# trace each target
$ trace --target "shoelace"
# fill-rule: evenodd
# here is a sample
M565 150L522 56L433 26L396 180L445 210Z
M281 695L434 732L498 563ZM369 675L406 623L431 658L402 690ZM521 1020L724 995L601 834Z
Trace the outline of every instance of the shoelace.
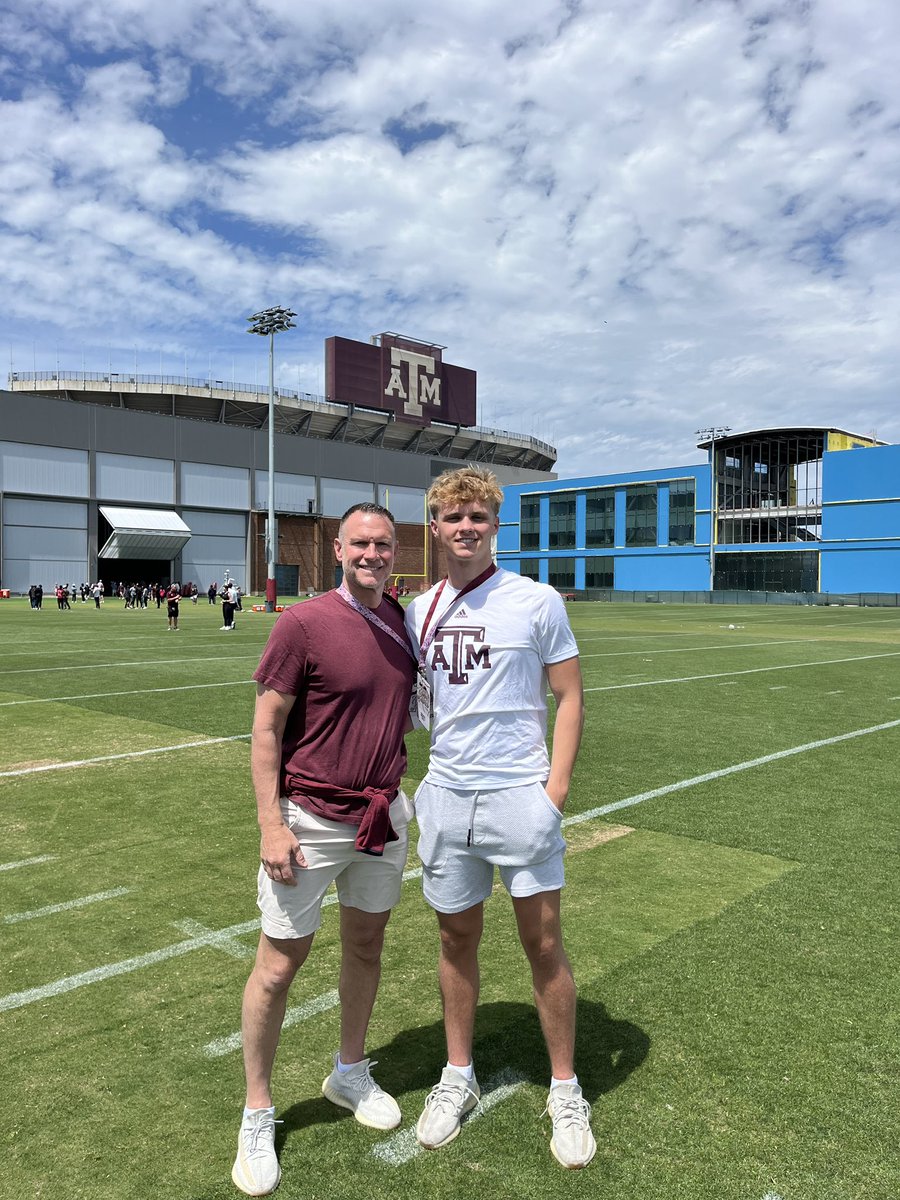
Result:
M270 1118L259 1121L244 1128L244 1134L246 1141L246 1153L249 1157L259 1150L258 1142L263 1134L268 1134L274 1138L275 1125L284 1123L281 1119Z
M453 1111L459 1108L466 1094L475 1096L474 1090L463 1081L460 1085L440 1081L432 1090L426 1100L426 1107L442 1108L446 1111Z
M382 1089L374 1080L371 1075L372 1068L377 1065L377 1061L369 1061L362 1072L350 1078L346 1075L341 1076L342 1081L350 1085L353 1089L362 1094L370 1092L382 1094Z
M582 1097L565 1097L555 1098L551 1096L542 1116L549 1114L555 1123L567 1128L575 1126L582 1127L588 1124L591 1113L591 1105Z

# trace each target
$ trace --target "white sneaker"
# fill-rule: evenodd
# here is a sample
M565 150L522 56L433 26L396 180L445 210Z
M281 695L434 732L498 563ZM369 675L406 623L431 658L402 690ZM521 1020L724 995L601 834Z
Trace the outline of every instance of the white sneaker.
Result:
M252 1110L244 1115L239 1134L237 1155L232 1171L232 1180L238 1189L250 1196L264 1196L275 1190L280 1182L281 1172L274 1145L275 1123L273 1112L269 1109Z
M425 1106L416 1126L416 1138L425 1149L436 1149L449 1143L459 1134L462 1117L476 1106L480 1098L480 1088L474 1076L471 1083L461 1073L447 1065L443 1070L440 1082L433 1088L426 1099Z
M550 1089L546 1110L553 1121L553 1134L550 1145L553 1155L562 1166L571 1169L582 1168L590 1162L596 1151L596 1144L590 1125L591 1105L583 1098L581 1088L576 1084L563 1084Z
M376 1064L367 1058L352 1066L350 1070L342 1073L337 1069L337 1053L334 1057L335 1064L332 1072L322 1083L322 1094L333 1103L352 1111L357 1121L368 1127L383 1130L394 1129L401 1122L401 1111L395 1099L381 1089L372 1077L371 1070Z

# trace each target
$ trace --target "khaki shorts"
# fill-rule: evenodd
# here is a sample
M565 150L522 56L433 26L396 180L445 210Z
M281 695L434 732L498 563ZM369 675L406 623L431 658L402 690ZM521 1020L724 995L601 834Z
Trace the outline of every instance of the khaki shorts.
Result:
M260 865L258 877L258 903L263 933L275 939L293 939L308 936L320 928L323 897L331 884L335 882L339 904L369 913L387 912L398 903L408 852L408 825L413 810L409 800L401 790L390 806L390 817L399 841L388 843L381 857L355 850L356 826L330 821L309 813L284 797L281 802L284 819L300 843L308 867L293 867L296 886L273 882Z

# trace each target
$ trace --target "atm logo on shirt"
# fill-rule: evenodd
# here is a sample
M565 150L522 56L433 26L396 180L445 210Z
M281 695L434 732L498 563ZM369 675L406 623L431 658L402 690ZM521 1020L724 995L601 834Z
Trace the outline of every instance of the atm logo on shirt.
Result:
M431 668L436 671L440 669L448 673L447 679L450 684L462 685L469 683L469 672L479 667L484 670L491 670L490 646L484 643L485 628L469 628L445 626L437 634L432 645Z

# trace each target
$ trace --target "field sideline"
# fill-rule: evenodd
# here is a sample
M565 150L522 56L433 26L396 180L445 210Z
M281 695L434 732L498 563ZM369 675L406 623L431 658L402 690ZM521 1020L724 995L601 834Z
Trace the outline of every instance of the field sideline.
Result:
M475 1060L486 1097L455 1143L438 1153L420 1153L409 1132L444 1061L433 916L422 901L414 854L404 896L389 925L382 985L369 1040L379 1079L399 1100L405 1121L393 1136L366 1130L319 1095L337 1038L337 911L327 905L316 949L295 983L276 1071L284 1197L333 1199L580 1196L606 1200L897 1200L896 1089L900 988L897 981L897 798L900 791L900 611L887 609L573 604L568 607L582 654L587 706L585 739L567 811L566 937L580 989L578 1075L593 1106L598 1155L585 1172L562 1172L550 1155L544 1053L509 904L501 893L489 904ZM232 635L204 599L182 606L181 630L167 633L165 610L124 611L119 601L32 612L24 600L0 600L0 1035L4 1049L2 1109L7 1140L0 1199L169 1200L237 1197L229 1177L242 1101L239 1002L255 945L257 840L248 766L253 671L274 618L244 611ZM410 735L410 792L426 769L426 742Z

